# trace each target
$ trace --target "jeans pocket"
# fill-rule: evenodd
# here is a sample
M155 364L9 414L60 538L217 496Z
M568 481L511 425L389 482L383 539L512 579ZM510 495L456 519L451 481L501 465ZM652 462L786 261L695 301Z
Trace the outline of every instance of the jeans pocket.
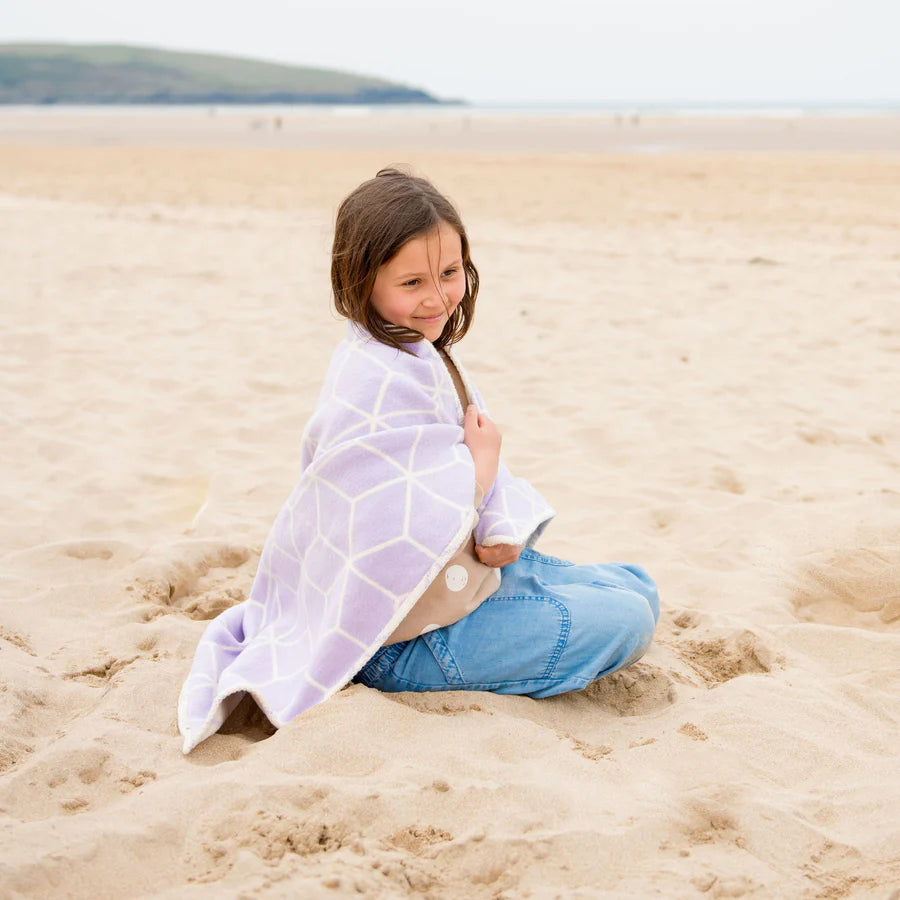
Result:
M567 606L555 598L545 596L523 595L517 596L490 597L466 617L451 625L422 636L442 671L449 685L459 687L484 686L552 678L569 636L571 617Z

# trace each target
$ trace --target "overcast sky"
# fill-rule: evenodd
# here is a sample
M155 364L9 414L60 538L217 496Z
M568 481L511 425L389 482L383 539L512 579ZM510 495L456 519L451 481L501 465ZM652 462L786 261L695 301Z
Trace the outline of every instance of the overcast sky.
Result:
M489 0L430 3L426 0L381 3L289 0L258 0L232 5L219 0L0 0L0 42L28 40L135 43L177 49L212 51L374 75L425 89L441 97L491 103L698 101L724 102L875 101L900 100L900 0L544 0Z

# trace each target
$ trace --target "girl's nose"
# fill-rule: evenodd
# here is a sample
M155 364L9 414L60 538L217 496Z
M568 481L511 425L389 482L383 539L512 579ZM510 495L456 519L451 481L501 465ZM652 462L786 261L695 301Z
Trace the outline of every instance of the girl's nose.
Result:
M428 302L436 304L442 308L446 306L449 301L443 288L437 288L433 287L429 293Z

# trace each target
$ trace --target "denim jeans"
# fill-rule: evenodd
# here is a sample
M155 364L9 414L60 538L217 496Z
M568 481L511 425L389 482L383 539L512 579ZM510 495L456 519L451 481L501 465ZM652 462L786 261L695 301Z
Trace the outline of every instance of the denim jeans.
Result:
M409 640L381 647L352 680L386 692L409 691L479 690L544 697L578 689L639 659L651 641L660 612L656 585L641 566L621 564L574 564L524 547L517 561L501 569L501 583L497 590L468 615L454 623Z

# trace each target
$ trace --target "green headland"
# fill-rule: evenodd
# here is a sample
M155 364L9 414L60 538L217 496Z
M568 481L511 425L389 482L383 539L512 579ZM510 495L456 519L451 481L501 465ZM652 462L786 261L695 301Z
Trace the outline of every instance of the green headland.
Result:
M280 64L239 57L123 45L94 45L9 43L0 45L0 104L221 104L308 103L341 104L415 103L436 104L444 102L417 88L380 79L336 70Z

